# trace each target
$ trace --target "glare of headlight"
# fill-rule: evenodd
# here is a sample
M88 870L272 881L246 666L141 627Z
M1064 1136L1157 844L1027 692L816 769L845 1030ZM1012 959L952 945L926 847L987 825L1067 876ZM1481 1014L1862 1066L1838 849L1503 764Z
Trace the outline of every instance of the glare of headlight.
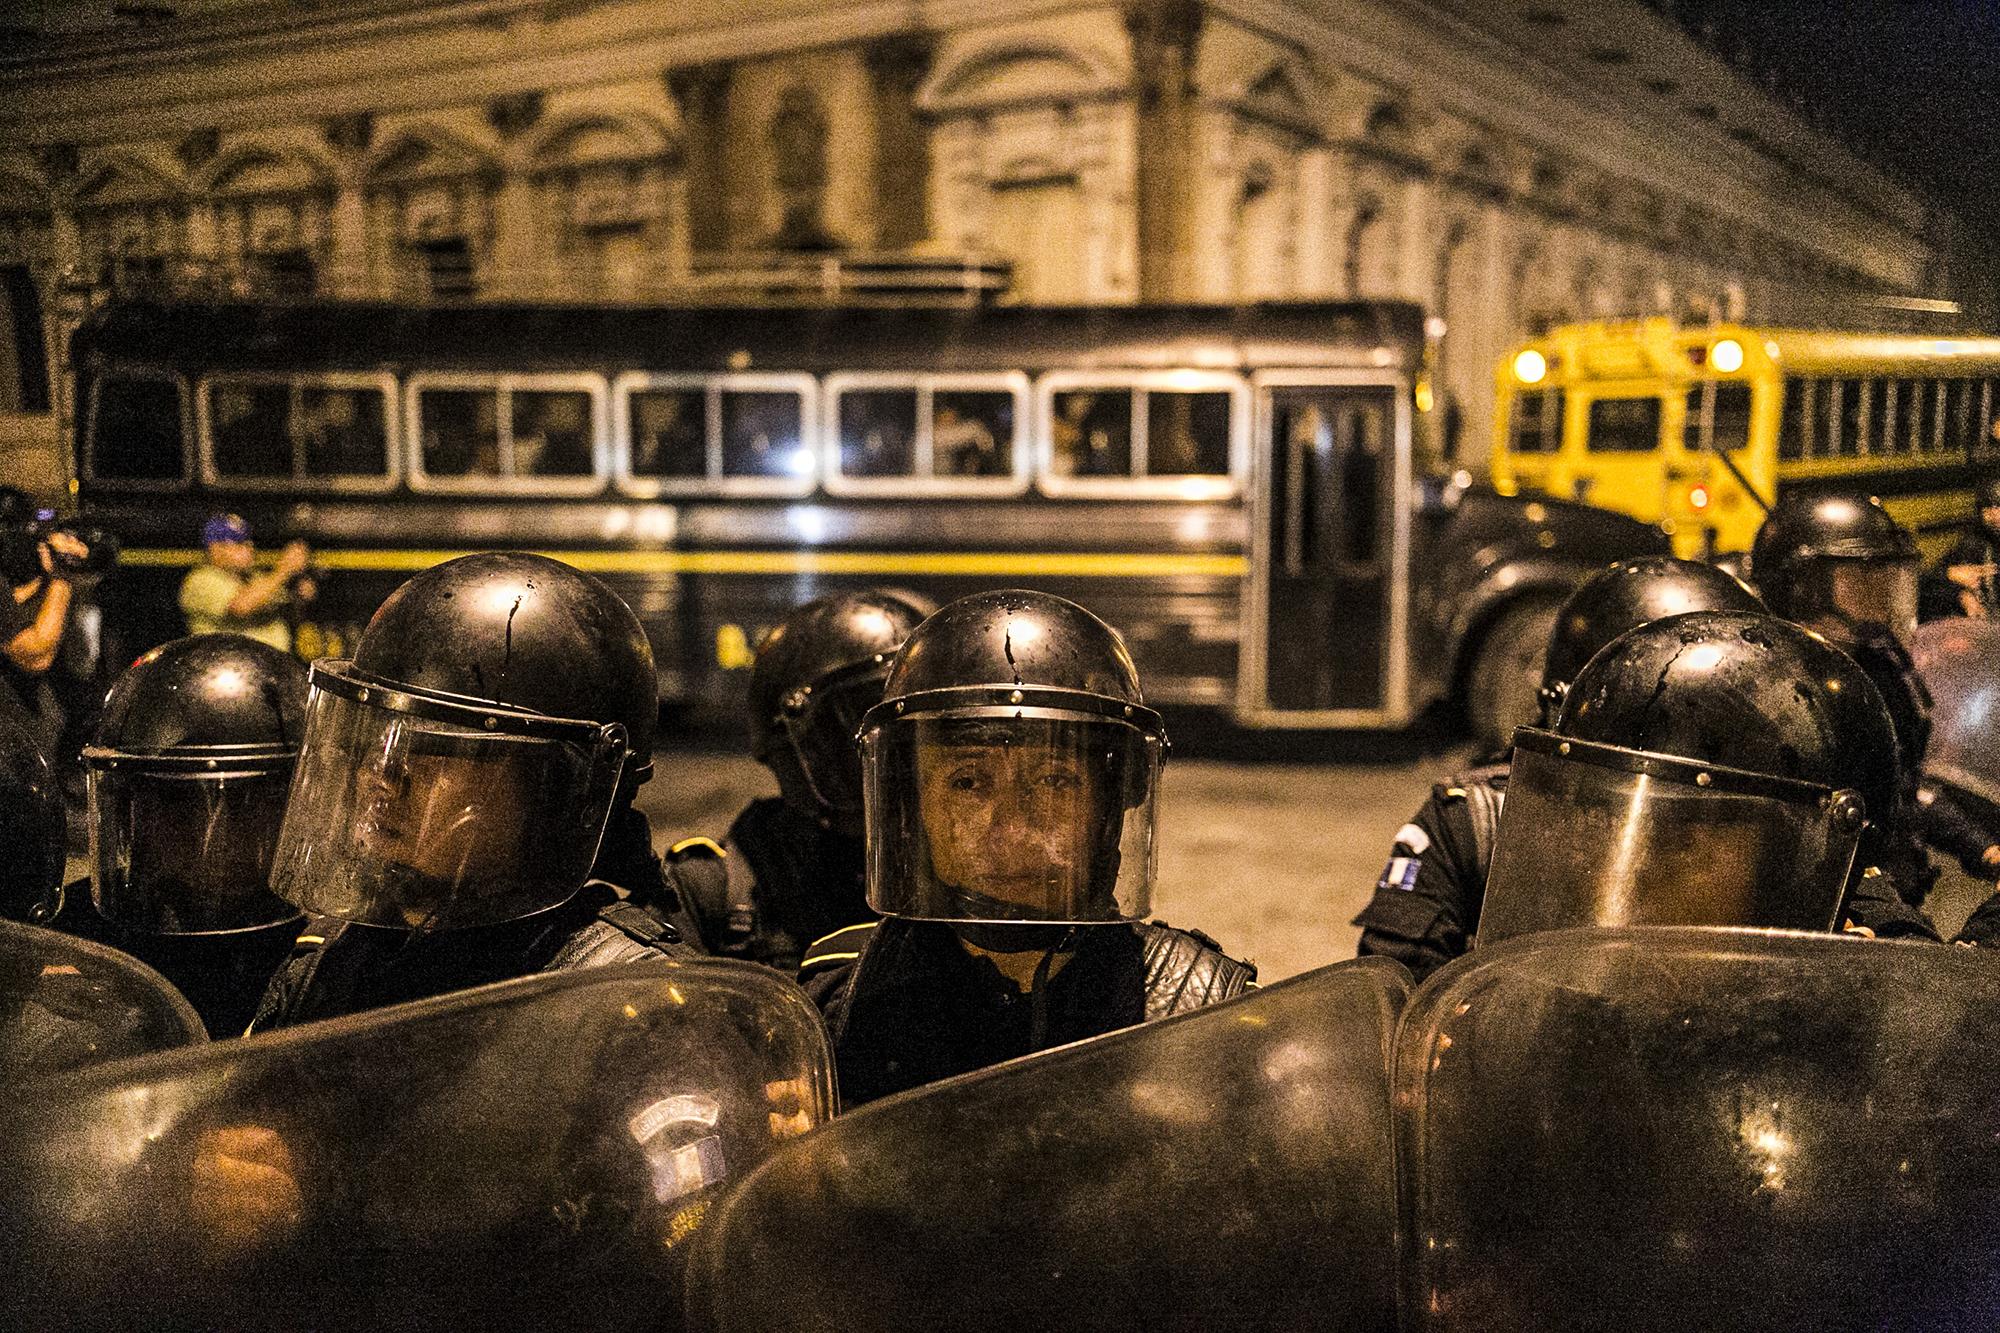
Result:
M1523 384L1535 384L1543 380L1547 371L1547 363L1543 354L1533 349L1528 349L1518 353L1513 362L1514 374Z
M1715 343L1711 350L1709 360L1712 367L1721 373L1731 373L1741 369L1744 361L1744 353L1741 344L1733 339L1723 339Z

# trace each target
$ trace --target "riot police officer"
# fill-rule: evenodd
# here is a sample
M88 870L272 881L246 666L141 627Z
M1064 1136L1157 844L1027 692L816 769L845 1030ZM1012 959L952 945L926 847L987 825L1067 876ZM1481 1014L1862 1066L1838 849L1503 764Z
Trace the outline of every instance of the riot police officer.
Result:
M1881 833L1875 814L1896 806L1899 779L1895 732L1879 693L1856 663L1826 641L1776 617L1752 612L1714 611L1671 616L1634 628L1594 655L1570 686L1553 726L1517 731L1507 805L1500 824L1477 936L1480 945L1532 931L1579 925L1728 925L1827 930L1836 926Z
M926 612L898 594L868 590L811 601L798 608L760 642L749 685L751 752L777 779L781 796L755 800L735 818L721 857L705 838L677 844L669 859L701 915L703 934L718 953L749 958L795 974L807 944L841 927L874 919L865 897L860 759L854 736L867 709L880 701L891 658Z
M63 907L62 881L67 845L65 813L60 786L29 720L0 707L0 849L0 919L47 926Z
M1961 614L1975 618L1991 618L2000 607L2000 473L1981 478L1974 488L1974 515L1957 542L1941 563L1940 572L1949 585L1952 604L1944 614Z
M120 948L163 973L192 1002L210 1032L221 1037L243 1033L269 980L306 924L302 913L267 888L272 857L299 749L307 693L306 668L288 654L240 635L186 637L151 650L123 674L109 692L91 742L83 751L89 796L91 880L66 893L53 927Z
M1905 901L1920 908L1936 879L1926 846L1954 857L1970 876L1989 878L2000 872L2000 844L1945 788L1923 781L1932 702L1904 643L1916 626L1919 556L1914 537L1872 496L1830 494L1783 496L1760 529L1752 550L1752 574L1772 611L1827 636L1860 664L1880 691L1895 724L1904 781L1893 809L1877 809L1873 816L1882 832L1881 869Z
M801 978L826 1015L845 1101L850 1106L1049 1047L1200 1006L1239 993L1256 974L1196 933L1141 922L1149 905L1154 858L1154 800L1167 742L1161 719L1143 703L1135 667L1118 633L1082 607L1045 593L1009 591L973 595L946 606L913 632L893 662L883 701L865 714L861 734L870 906L886 915L881 923L851 926L811 946Z
M1397 834L1389 860L1371 899L1353 923L1362 927L1358 953L1397 958L1419 979L1466 951L1479 924L1481 903L1508 780L1509 756L1504 752L1432 789L1430 798ZM1612 564L1582 582L1560 608L1546 652L1540 696L1542 725L1550 725L1572 680L1596 652L1630 629L1662 617L1698 610L1762 610L1762 604L1741 582L1713 566L1661 556L1637 558Z
M485 553L445 562L405 582L372 617L351 659L315 662L299 770L278 844L271 886L288 900L331 921L317 946L294 956L274 980L256 1020L259 1028L333 1016L544 970L699 952L699 935L654 858L645 819L629 802L651 772L658 692L650 646L632 610L602 583L554 559L520 553Z

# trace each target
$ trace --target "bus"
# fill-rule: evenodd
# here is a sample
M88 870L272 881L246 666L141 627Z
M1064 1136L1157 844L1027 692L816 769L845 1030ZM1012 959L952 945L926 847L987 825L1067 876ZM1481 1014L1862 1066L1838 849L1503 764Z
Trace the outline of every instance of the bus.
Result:
M1731 324L1690 327L1654 320L1566 325L1519 347L1500 364L1491 470L1495 488L1510 495L1553 495L1603 506L1661 526L1686 558L1748 549L1769 503L1792 491L1862 492L1880 496L1891 513L1915 532L1927 556L1937 557L1968 516L1974 471L1995 459L1994 423L2000 408L2000 339L1778 329Z
M1446 474L1428 443L1423 312L1397 303L1091 307L420 305L309 300L254 302L122 297L99 305L70 339L76 478L84 516L123 539L124 561L98 592L113 662L182 631L174 598L208 513L242 513L263 545L308 540L326 577L298 641L301 655L342 654L380 601L413 571L475 549L541 550L605 578L631 603L652 639L664 702L736 707L759 634L809 597L886 585L942 602L981 589L1030 585L1084 603L1123 632L1158 703L1218 710L1243 727L1398 728L1438 699L1460 700L1489 735L1523 719L1554 601L1605 560L1665 546L1656 528L1557 501L1505 499Z

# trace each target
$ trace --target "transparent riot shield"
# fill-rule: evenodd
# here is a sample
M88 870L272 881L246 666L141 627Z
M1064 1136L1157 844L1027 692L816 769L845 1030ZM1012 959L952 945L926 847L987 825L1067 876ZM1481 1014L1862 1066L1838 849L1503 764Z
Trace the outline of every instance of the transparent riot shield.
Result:
M1388 1042L1410 981L1397 963L1369 958L1322 969L1207 1009L1042 1053L872 1104L775 1156L722 1201L689 1257L689 1325L727 1333L770 1330L983 1329L1385 1329L1393 1327L1395 1206L1387 1080Z
M206 1041L207 1034L189 1002L161 975L138 960L113 949L66 934L0 920L0 1087L89 1065Z
M1910 644L1916 667L1932 697L1931 732L1925 760L1925 776L1957 788L2000 809L2000 622L1954 618L1930 622L1917 628Z
M721 1187L832 1113L831 1063L817 1012L791 983L749 963L646 963L536 977L51 1080L0 1113L0 1236L14 1271L0 1294L0 1326L196 1329L671 1328L678 1322L681 1256Z
M1992 1017L2000 1011L2000 970L1972 951L1802 934L1702 927L1549 932L1481 950L1438 974L1412 1001L1397 1039L1395 1089L1406 1202L1405 1307L1409 1327L1428 1330L1707 1330L1988 1328L2000 1305L2000 1069L1991 1056Z

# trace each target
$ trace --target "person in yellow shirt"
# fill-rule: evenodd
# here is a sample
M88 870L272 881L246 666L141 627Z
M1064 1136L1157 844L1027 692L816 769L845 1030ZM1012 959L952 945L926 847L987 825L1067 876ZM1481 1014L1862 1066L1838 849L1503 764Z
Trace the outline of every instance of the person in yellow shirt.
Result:
M293 628L284 613L289 604L310 602L317 594L312 579L305 577L311 554L303 540L288 543L271 569L254 574L255 548L247 522L235 514L217 514L205 523L202 534L207 556L185 576L178 599L191 634L238 633L288 652L293 648Z

